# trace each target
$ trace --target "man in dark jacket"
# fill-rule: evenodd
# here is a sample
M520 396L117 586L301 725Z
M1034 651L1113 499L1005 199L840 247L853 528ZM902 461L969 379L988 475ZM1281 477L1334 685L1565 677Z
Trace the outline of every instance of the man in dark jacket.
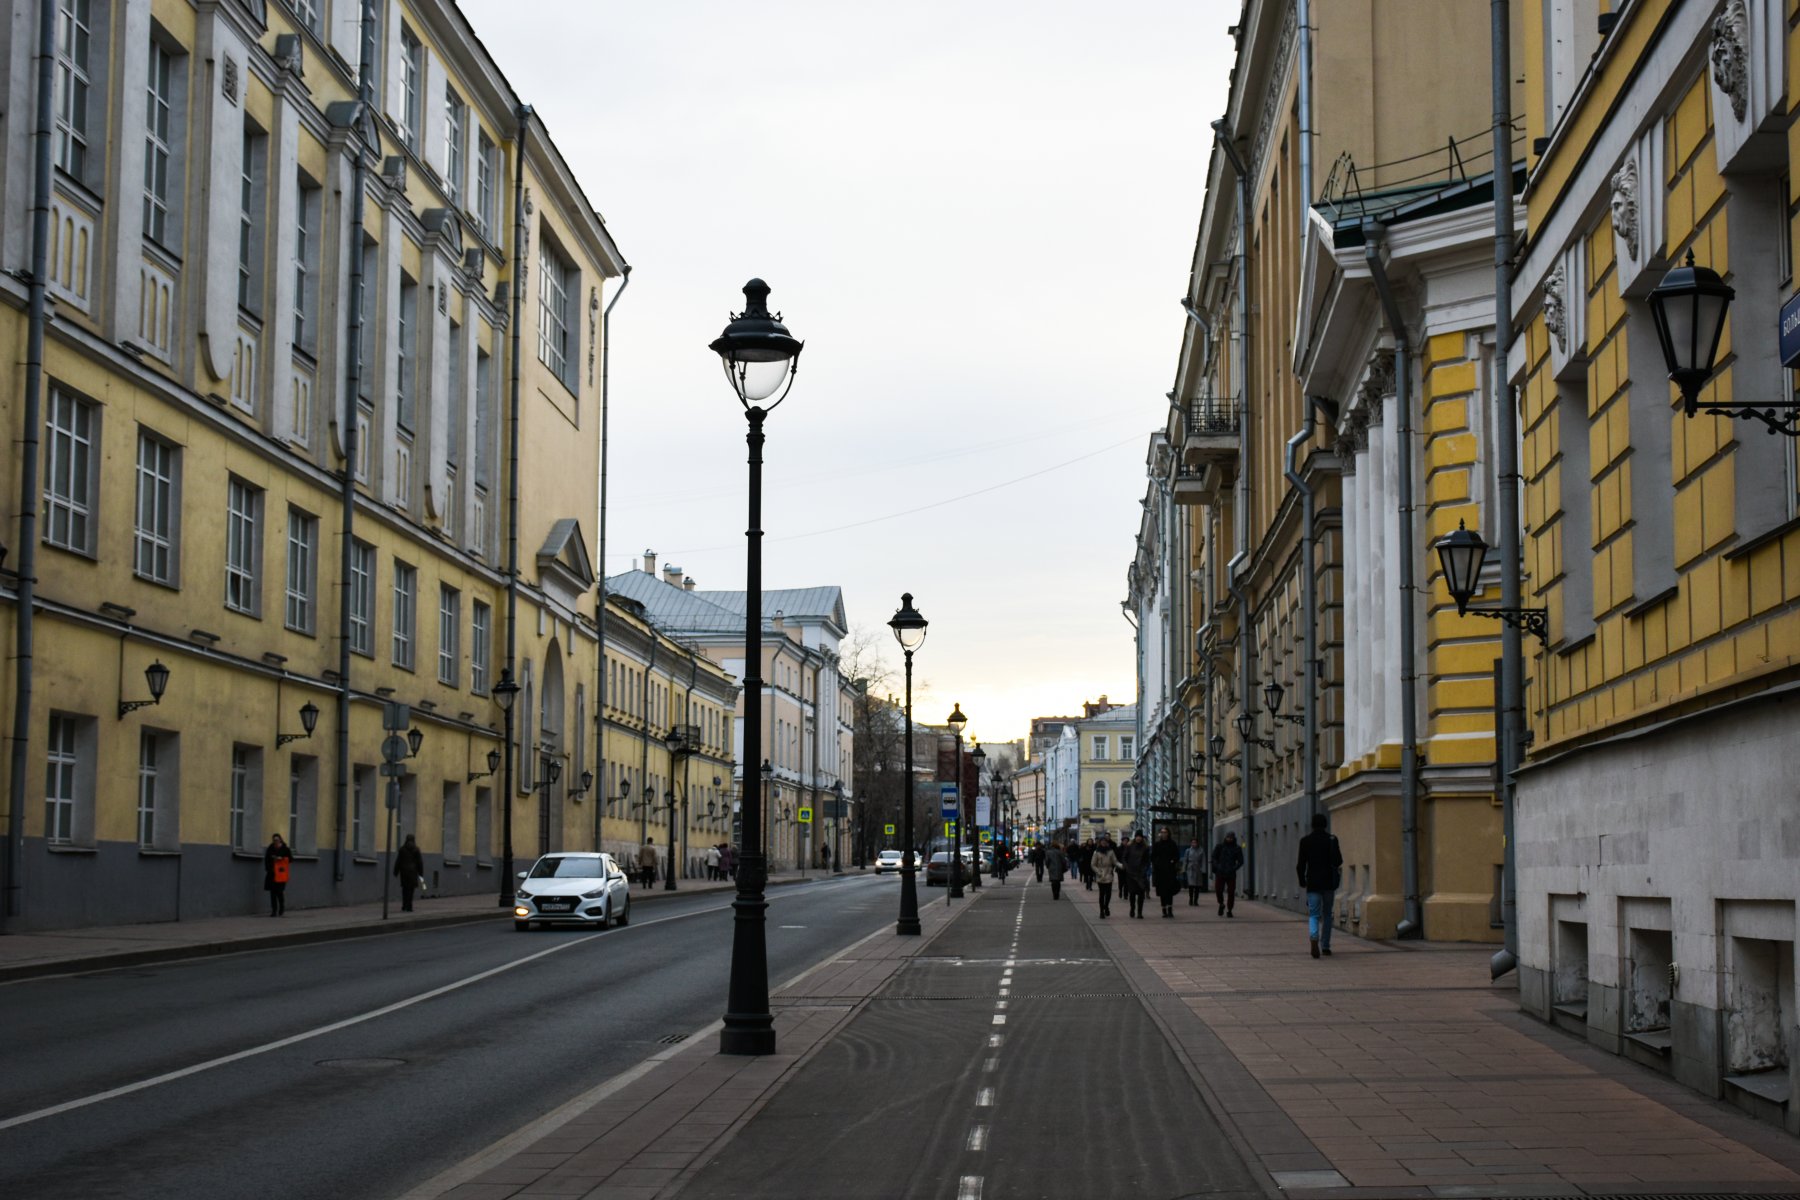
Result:
M1142 919L1145 900L1149 889L1151 860L1150 849L1141 830L1135 833L1131 841L1125 844L1119 853L1120 868L1122 879L1121 890L1128 902L1128 916Z
M1312 958L1331 955L1330 942L1332 927L1334 894L1339 884L1343 859L1337 839L1328 832L1326 814L1318 813L1312 817L1312 831L1300 840L1297 867L1298 880L1308 899L1310 950Z
M1244 861L1244 853L1236 840L1235 833L1227 833L1221 843L1215 847L1211 860L1219 916L1234 916L1236 876Z
M402 911L413 911L414 894L423 879L425 867L422 853L416 842L414 835L408 834L396 855L394 873L399 878L402 895Z

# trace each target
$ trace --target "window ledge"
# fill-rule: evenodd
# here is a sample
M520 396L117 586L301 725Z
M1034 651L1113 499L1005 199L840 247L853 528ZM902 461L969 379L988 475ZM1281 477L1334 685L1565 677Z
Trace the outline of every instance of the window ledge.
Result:
M1725 551L1723 557L1728 561L1734 561L1748 556L1769 543L1775 541L1800 528L1800 516L1787 520L1762 533L1743 542Z
M303 854L295 853L290 855L291 861L316 863L322 860L317 853L309 854Z
M1790 1101L1792 1091L1791 1082L1786 1070L1777 1069L1746 1074L1724 1076L1724 1082L1740 1090L1778 1105L1785 1105Z
M493 870L493 863L488 861L477 861L476 866L476 870Z
M1672 1034L1668 1028L1654 1030L1630 1031L1624 1035L1626 1040L1659 1055L1668 1056L1672 1049Z
M1588 1006L1584 1003L1565 1003L1552 1005L1553 1009L1556 1013L1573 1018L1585 1023L1588 1015Z
M264 856L261 851L250 851L234 848L231 853L233 860L245 860L262 861Z
M1629 618L1638 618L1646 614L1649 610L1658 606L1673 598L1679 594L1679 584L1668 587L1652 595L1646 599L1628 606L1624 611L1624 615Z
M1578 638L1562 642L1553 647L1553 652L1560 656L1568 656L1584 648L1595 641L1597 636L1597 631L1591 631Z
M94 855L98 852L96 847L67 844L50 844L46 848L49 853L57 855L90 856Z
M184 853L180 850L168 850L139 846L138 851L139 858L179 858Z
M459 858L457 859L444 859L442 863L443 867L460 867L463 861Z
M370 855L358 854L353 856L353 862L358 864L369 865L377 865L379 859Z

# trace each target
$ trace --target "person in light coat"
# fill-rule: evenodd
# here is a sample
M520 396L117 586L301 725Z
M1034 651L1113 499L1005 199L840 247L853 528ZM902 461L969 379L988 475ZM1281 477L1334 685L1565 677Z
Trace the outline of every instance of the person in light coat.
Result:
M1091 860L1092 869L1098 888L1099 917L1104 919L1110 916L1110 905L1119 862L1110 839L1103 834L1096 845Z
M1199 896L1206 887L1206 878L1207 856L1198 838L1194 838L1183 854L1183 877L1188 896L1188 906L1199 906Z

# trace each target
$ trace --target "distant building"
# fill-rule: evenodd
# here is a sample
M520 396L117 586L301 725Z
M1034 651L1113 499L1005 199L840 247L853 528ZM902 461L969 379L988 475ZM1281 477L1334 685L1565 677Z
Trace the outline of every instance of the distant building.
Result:
M1078 823L1081 840L1087 840L1104 830L1116 840L1124 833L1138 826L1138 799L1134 785L1137 745L1137 706L1111 706L1103 696L1099 704L1084 705L1090 715L1074 725L1078 749L1079 775Z

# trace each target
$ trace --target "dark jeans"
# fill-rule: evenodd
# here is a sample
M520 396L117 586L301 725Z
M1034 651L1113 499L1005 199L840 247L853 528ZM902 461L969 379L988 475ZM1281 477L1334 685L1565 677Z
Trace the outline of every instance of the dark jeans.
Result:
M1215 876L1215 892L1218 904L1228 913L1234 909L1236 886L1235 875L1225 875L1221 874Z
M1107 882L1098 883L1099 893L1098 899L1099 915L1104 918L1109 915L1112 895L1114 884Z
M1039 863L1035 865L1036 881L1043 882L1045 877L1045 869L1043 864Z
M1126 888L1126 894L1129 904L1129 912L1131 916L1141 918L1147 894L1147 889L1131 886Z
M1189 904L1191 906L1197 906L1199 903L1199 898L1200 894L1203 889L1200 885L1190 885L1187 887Z
M285 913L285 884L273 884L269 889L271 916L277 916Z
M413 911L413 902L417 884L410 882L403 882L401 886L402 900L402 911Z
M1052 878L1050 882L1051 891L1053 900L1060 899L1061 880Z

